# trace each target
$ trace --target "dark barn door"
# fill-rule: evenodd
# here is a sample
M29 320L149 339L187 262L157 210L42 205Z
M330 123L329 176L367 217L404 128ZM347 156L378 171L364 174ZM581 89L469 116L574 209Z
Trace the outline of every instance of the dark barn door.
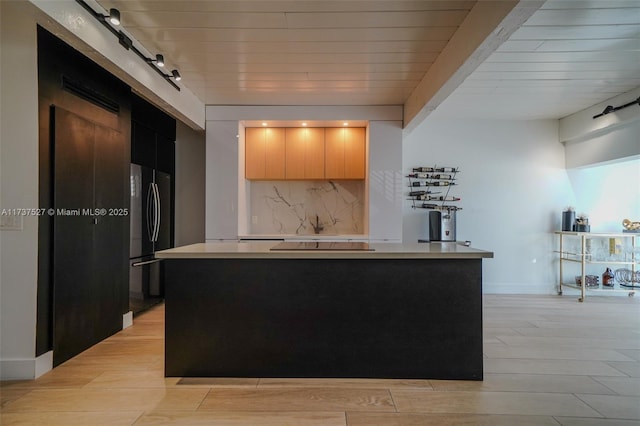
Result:
M121 329L122 325L119 292L123 277L117 272L122 270L126 252L121 235L121 225L126 218L109 213L117 213L116 209L122 207L122 185L112 184L121 180L124 164L122 136L118 131L99 125L60 108L55 108L53 124L53 189L54 207L55 211L53 229L53 333L54 367L60 364Z

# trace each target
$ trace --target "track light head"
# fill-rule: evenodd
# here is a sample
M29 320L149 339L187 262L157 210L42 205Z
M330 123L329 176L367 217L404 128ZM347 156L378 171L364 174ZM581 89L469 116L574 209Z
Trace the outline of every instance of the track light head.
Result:
M158 67L164 67L165 63L164 62L164 58L162 54L158 54L156 55L156 59L155 61Z
M178 71L179 70L174 69L173 71L172 69L172 74L173 78L177 81L179 81L181 80L181 76Z
M119 9L111 8L109 12L109 21L114 25L120 25L120 13Z

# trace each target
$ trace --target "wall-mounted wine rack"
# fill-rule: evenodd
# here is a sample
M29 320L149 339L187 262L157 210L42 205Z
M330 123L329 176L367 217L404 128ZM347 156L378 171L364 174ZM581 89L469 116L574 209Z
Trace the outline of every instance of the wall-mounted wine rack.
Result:
M450 203L460 201L459 197L450 194L451 188L456 185L456 177L459 172L458 167L435 167L416 167L406 176L409 180L409 184L410 190L409 195L413 208L419 208L435 210L457 211L463 208Z

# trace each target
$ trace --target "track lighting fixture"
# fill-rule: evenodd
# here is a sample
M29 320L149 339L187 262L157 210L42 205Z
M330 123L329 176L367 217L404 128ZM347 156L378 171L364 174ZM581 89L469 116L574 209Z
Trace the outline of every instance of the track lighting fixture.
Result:
M593 119L595 119L608 114L631 106L637 104L640 106L640 98L639 96L636 100L632 101L620 106L615 107L611 105L606 106L602 113L593 116Z
M164 58L162 54L156 54L155 59L150 59L138 48L134 44L132 39L125 34L123 30L119 30L113 27L120 25L120 11L112 7L109 11L109 15L105 15L97 12L83 0L76 0L84 9L100 22L114 35L118 38L119 42L125 49L130 50L136 54L167 81L171 85L180 92L180 87L171 80L181 81L181 76L177 70L173 70L170 74L165 74L160 68L165 66Z
M120 25L120 13L119 9L111 8L109 12L109 17L108 15L109 20L112 24L117 26Z
M122 45L125 49L129 50L133 47L133 43L131 39L127 36L120 29L117 34L118 39L121 46Z

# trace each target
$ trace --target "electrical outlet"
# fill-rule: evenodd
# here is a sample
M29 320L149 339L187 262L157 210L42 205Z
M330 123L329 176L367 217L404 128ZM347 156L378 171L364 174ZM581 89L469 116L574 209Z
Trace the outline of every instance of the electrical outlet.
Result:
M258 216L254 216L256 215L252 216L252 224L256 225L257 223L258 225Z
M23 215L0 215L0 230L6 230L23 231Z

